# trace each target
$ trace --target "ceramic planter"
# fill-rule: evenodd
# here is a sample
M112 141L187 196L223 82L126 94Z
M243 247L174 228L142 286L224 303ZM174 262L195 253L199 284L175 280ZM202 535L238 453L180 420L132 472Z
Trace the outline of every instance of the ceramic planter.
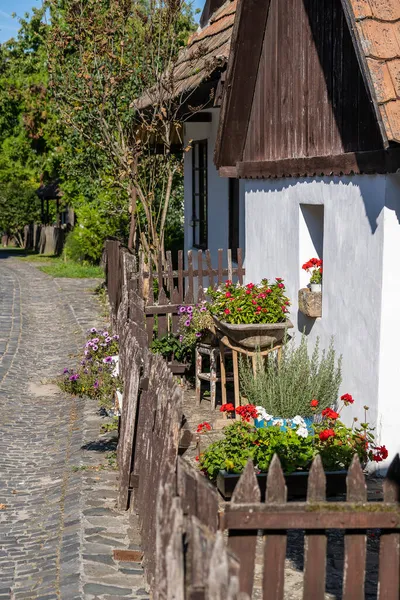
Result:
M288 498L292 500L299 499L306 499L309 471L301 471L293 473L284 474L287 488ZM327 497L331 497L341 495L346 493L346 484L347 470L335 471L325 472L326 480L326 493ZM220 471L217 477L216 485L225 500L229 500L240 478L240 474L232 474L225 471ZM261 501L265 501L265 496L267 477L267 473L261 473L256 476L261 492Z
M273 420L267 421L260 419L255 419L254 422L255 427L257 428L276 427L273 422ZM282 431L286 431L288 427L296 430L298 426L293 424L292 425L288 424L288 421L292 421L292 419L287 419L279 417L275 417L274 420L278 419L283 422L279 429ZM302 417L304 420L309 433L312 433L312 426L315 418L311 417Z
M185 363L180 363L176 361L172 361L168 363L168 366L173 375L179 375L184 374L186 370L188 365Z
M311 292L318 292L318 293L322 292L322 284L310 283L310 286Z
M244 348L254 350L258 348L263 349L274 346L283 340L286 330L294 327L289 319L282 323L262 324L241 324L237 325L224 322L213 316L214 321L217 329L225 335L231 340Z

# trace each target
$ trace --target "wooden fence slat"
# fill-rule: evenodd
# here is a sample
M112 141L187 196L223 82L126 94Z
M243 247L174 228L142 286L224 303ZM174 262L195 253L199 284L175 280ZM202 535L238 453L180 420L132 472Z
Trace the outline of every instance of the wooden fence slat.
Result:
M177 308L172 314L172 332L173 334L177 334L179 329L179 322L180 318L178 313L177 312ZM172 300L173 304L178 305L179 303L179 293L177 288L174 288L172 292Z
M228 280L233 281L233 277L232 260L232 250L228 248L227 253L228 272Z
M237 254L237 275L239 284L242 285L244 280L244 273L243 264L242 249L238 247Z
M212 264L210 251L207 249L205 252L207 267L207 273L209 282L209 286L213 288L214 286L214 280Z
M366 531L346 531L345 538L344 574L343 587L343 600L364 600L365 594L364 590L365 582L366 554ZM367 501L367 493L365 479L357 453L355 454L347 476L347 501L363 503Z
M222 249L218 249L218 285L220 285L222 283L223 279L223 251Z
M286 552L287 531L267 532L264 543L264 560L263 583L263 600L283 600L284 596L284 576ZM271 462L268 472L266 494L266 503L286 503L287 491L284 477L278 456L275 454Z
M213 532L217 531L218 525L218 495L216 489L199 471L195 469L182 458L178 457L177 464L177 492L181 499L183 511L185 515L196 517Z
M168 286L167 288L171 299L174 286L173 269L172 260L172 256L171 251L167 251L166 254L167 266Z
M179 303L183 302L184 295L183 270L183 251L179 249L178 254L178 285L179 299Z
M165 314L158 314L158 337L160 338L168 333L168 316ZM166 295L165 291L162 286L159 293L158 302L160 306L164 306L168 305L168 299Z
M378 600L398 600L400 589L399 567L400 563L400 534L392 531L382 530L380 537L379 572ZM397 453L389 468L383 486L383 490L384 502L398 503L400 498L400 459Z
M325 596L326 562L326 558L327 538L325 532L321 531L306 532L305 541L304 577L303 600L324 600ZM326 500L326 479L320 455L317 455L313 462L309 475L308 482L307 503L322 502Z
M230 530L228 545L231 551L238 557L240 565L240 591L247 594L251 597L253 586L254 574L255 554L257 538L257 530L244 531ZM254 471L254 466L253 461L249 460L234 490L231 500L231 504L240 504L244 502L260 502L261 498L260 489Z
M204 292L203 273L203 254L201 249L200 251L199 249L197 259L198 257L198 288L197 292L198 296L198 302L202 302L205 298Z
M151 315L146 317L146 325L148 340L148 345L150 348L153 338L153 333L155 320L153 315ZM150 267L149 278L149 288L148 293L147 304L154 305L154 286L153 271Z
M188 283L187 291L185 297L185 304L192 304L194 300L194 284L193 261L193 255L191 249L188 252L188 269L187 273Z
M225 544L222 532L217 532L214 547L210 559L210 566L207 589L206 600L236 600L239 589L239 576L238 578L239 565L228 554Z

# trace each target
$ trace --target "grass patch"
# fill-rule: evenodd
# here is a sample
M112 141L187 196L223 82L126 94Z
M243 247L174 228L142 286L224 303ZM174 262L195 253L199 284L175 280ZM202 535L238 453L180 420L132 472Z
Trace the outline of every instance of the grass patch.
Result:
M104 272L101 267L92 265L83 265L79 263L69 262L64 262L60 259L59 261L55 261L51 264L39 267L40 270L53 277L74 278L104 278Z
M18 261L19 260L27 262L39 262L44 263L42 262L50 263L50 264L56 261L59 261L60 259L61 258L56 255L49 255L33 253L32 254L28 253L24 256L18 257Z

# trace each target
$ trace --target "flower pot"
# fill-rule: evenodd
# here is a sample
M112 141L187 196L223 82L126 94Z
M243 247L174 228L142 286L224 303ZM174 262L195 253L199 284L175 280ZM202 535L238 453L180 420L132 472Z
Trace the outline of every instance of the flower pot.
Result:
M213 316L217 329L237 344L245 348L253 350L257 348L264 349L268 347L272 347L281 341L284 337L286 330L294 327L289 319L282 323L262 324L231 324L221 321Z
M280 431L287 431L288 428L297 429L297 425L291 422L291 419L287 419L279 417L275 417L274 420L267 421L263 419L255 419L254 422L255 427L258 428L275 427L278 425L273 423L276 421L282 421L282 425L280 425ZM302 417L305 421L308 432L312 434L312 427L314 420L313 416L309 417Z
M322 292L322 284L310 283L310 286L311 292L315 292L319 293Z
M284 474L287 488L288 499L293 500L306 499L309 471L299 471L292 473ZM342 495L346 494L346 484L347 470L335 471L325 472L326 480L326 493L327 497ZM234 474L221 470L217 477L216 485L225 500L229 500L240 478L240 474ZM265 502L265 497L267 477L267 473L261 473L256 475L261 493L261 501Z
M168 363L168 366L173 375L179 375L184 374L187 368L187 364L183 363L180 363L176 361L172 361Z

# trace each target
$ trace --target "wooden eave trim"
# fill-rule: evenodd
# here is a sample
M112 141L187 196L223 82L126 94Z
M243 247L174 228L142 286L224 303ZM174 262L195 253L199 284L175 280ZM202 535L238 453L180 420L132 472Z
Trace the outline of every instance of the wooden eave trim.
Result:
M220 167L219 174L224 177L253 178L266 179L270 178L336 176L354 174L376 174L393 173L400 169L400 147L382 150L326 156L297 158L291 158L273 161L247 162L240 162L234 167Z
M237 148L237 156L242 157L252 106L259 65L264 39L267 20L271 0L238 0L231 41L231 51L229 56L221 108L221 113L214 154L214 163L218 167L223 159L221 155L221 146L225 138L225 131L228 123L230 134L230 146ZM241 51L244 44L247 49L247 54Z
M389 142L379 107L375 89L366 59L366 58L358 32L352 6L350 4L350 0L341 0L342 5L346 20L357 58L367 93L373 105L374 111L382 138L383 144L385 149L389 149Z

